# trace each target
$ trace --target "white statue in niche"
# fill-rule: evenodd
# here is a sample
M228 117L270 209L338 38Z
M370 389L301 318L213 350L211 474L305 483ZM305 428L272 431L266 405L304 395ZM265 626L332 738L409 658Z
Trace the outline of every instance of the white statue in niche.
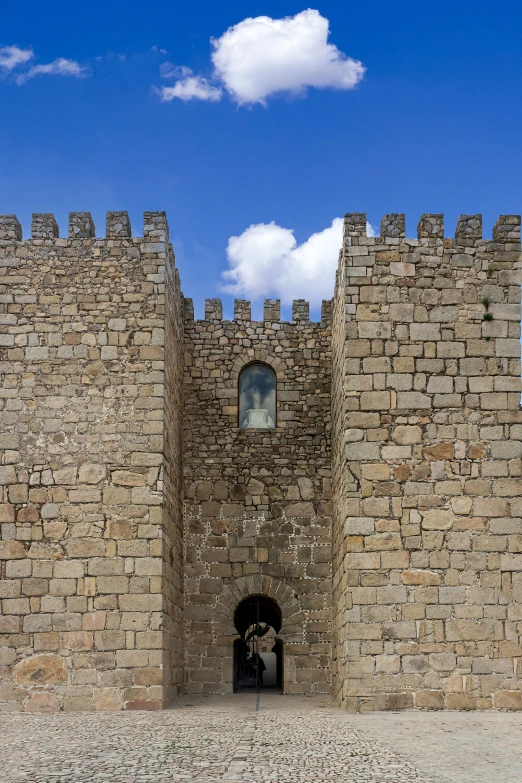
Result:
M259 390L254 387L253 392L253 398L254 408L248 409L242 423L242 428L274 428L274 422L267 409L261 407L261 394Z
M264 365L249 365L242 373L240 379L240 415L239 419L241 428L269 429L275 427L275 397L276 385L275 376L272 370Z

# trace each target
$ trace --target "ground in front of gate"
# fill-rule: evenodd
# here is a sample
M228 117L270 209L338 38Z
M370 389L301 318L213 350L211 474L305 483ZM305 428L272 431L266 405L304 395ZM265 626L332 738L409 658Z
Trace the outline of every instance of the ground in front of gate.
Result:
M321 781L351 783L518 783L522 780L522 714L493 712L471 713L406 712L353 715L334 709L326 700L289 697L266 692L258 698L253 692L232 697L184 697L168 711L54 715L0 714L0 783L153 783L191 781L206 783L315 783Z

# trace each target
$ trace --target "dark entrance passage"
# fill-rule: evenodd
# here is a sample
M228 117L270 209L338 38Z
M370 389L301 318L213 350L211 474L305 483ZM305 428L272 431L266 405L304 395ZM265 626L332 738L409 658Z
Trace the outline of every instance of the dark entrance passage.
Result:
M283 642L276 637L282 626L281 610L275 601L265 596L251 596L240 603L235 611L234 622L240 637L234 641L234 692L245 689L258 691L262 689L283 687Z

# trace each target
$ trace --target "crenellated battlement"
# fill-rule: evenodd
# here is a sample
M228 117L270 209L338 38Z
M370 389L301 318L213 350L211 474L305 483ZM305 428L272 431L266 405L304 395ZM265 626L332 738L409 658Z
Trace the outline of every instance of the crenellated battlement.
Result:
M143 233L141 237L133 237L128 213L124 211L109 211L106 215L106 224L105 237L97 237L95 225L91 213L85 211L69 213L67 239L72 240L92 240L96 239L119 240L146 239L151 242L168 242L168 224L165 212L144 212ZM25 241L53 241L60 238L59 227L54 215L50 213L33 213L31 225L31 238L24 241L22 225L14 214L0 216L0 241L18 242Z
M354 244L352 240L356 238L373 239L375 244L379 244L379 240L392 240L396 242L406 238L405 213L394 213L383 216L380 227L380 233L378 237L368 237L367 232L367 222L366 213L346 213L344 220L344 246ZM480 241L489 241L483 238L482 223L482 214L459 216L455 232L452 238L457 245L470 245ZM520 230L521 220L520 215L501 215L495 223L492 230L492 242L520 243ZM419 220L417 228L417 240L447 241L444 231L444 215L440 213L423 213Z
M522 261L520 243L521 215L501 215L494 224L491 239L484 238L481 214L459 216L454 237L444 237L444 214L423 214L419 220L416 240L407 238L404 213L394 213L382 217L380 236L367 236L365 213L345 215L343 241L335 283L335 299L339 296L341 284L350 287L410 285L418 284L422 287L461 287L473 281L491 284L510 280L514 272L519 273ZM351 302L344 314L349 318L356 303ZM363 301L370 301L377 293L365 292ZM387 297L395 296L394 292L388 292Z
M306 300L299 299L292 302L292 321L281 321L280 300L265 299L263 309L263 322L268 323L279 323L306 324L315 323L330 324L332 316L332 300L323 300L321 308L321 322L312 322L309 317L310 305ZM204 321L218 322L223 321L223 309L222 300L218 298L205 298ZM251 306L251 301L240 299L234 299L233 322L252 323ZM192 298L184 298L184 316L186 321L194 321L194 307Z

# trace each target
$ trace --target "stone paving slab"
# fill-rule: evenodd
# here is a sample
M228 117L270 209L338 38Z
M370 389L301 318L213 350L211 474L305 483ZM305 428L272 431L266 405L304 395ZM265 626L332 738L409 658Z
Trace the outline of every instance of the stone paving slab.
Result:
M522 783L522 714L515 712L446 712L430 712L377 713L345 716L348 723L369 738L378 738L385 746L392 746L401 757L408 759L426 774L430 774L441 783Z
M521 751L522 716L509 713L416 713L352 715L333 709L327 701L287 697L250 694L231 698L183 698L170 710L162 712L80 713L45 715L15 714L0 716L0 783L150 783L196 781L203 783L316 783L320 781L351 783L519 783L522 779Z
M163 712L33 715L5 715L0 720L0 783L79 783L90 782L133 783L197 781L204 783L270 783L306 783L319 780L342 780L346 783L432 783L431 779L418 773L413 764L364 736L343 720L344 714L316 706L313 702L271 701L256 712L256 698L240 699L233 703L225 699L221 704L210 701L202 705L182 707Z

